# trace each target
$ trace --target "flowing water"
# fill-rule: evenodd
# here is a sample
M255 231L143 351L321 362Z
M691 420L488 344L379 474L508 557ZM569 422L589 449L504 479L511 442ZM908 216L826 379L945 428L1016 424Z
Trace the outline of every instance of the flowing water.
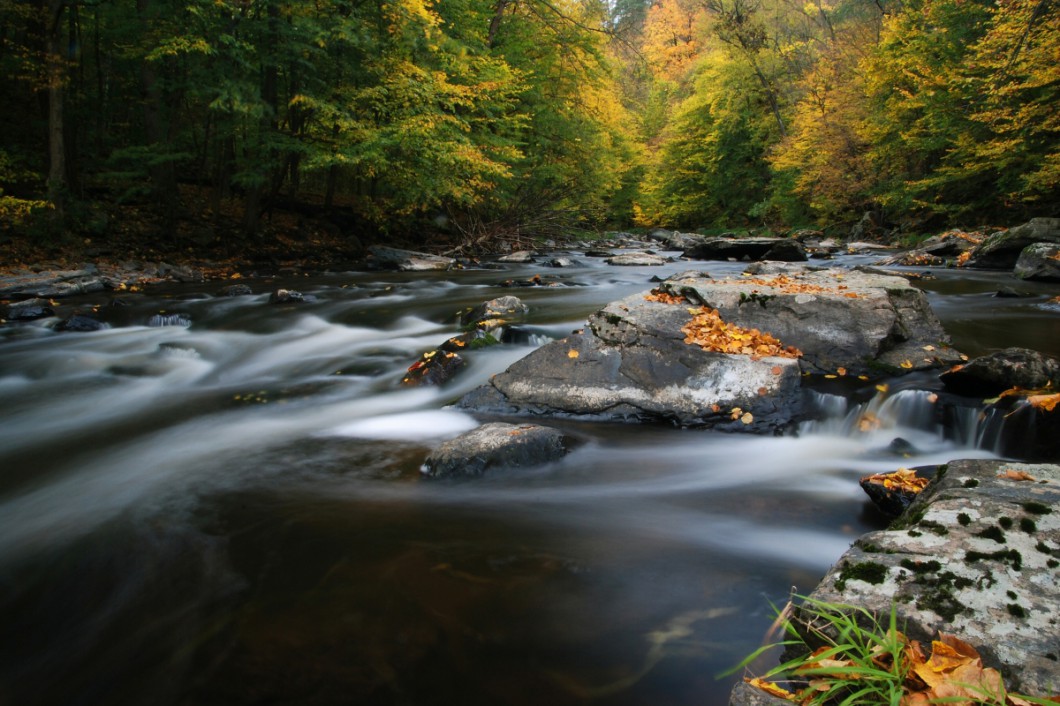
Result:
M96 333L55 333L48 322L0 329L0 704L721 704L736 677L715 678L760 644L772 619L770 603L782 603L792 589L807 593L856 536L882 526L856 483L866 473L968 457L990 457L991 448L978 448L974 407L947 430L936 425L923 376L894 382L886 399L872 389L820 389L808 394L823 416L793 436L764 438L652 426L556 422L583 442L569 457L545 467L460 482L424 481L418 469L430 449L478 423L446 405L542 343L583 325L586 316L607 302L651 287L649 278L694 267L717 275L739 271L739 264L677 263L661 268L616 268L576 255L578 267L552 271L524 267L425 274L342 273L251 281L259 295L217 298L217 285L184 285L86 298L113 327ZM1060 353L1056 288L1017 283L1006 275L942 273L923 285L959 348L975 354L1014 344ZM407 365L457 331L455 311L506 293L518 294L531 308L522 342L473 351L467 371L444 389L403 389L398 383ZM503 290L497 282L551 272L561 286ZM316 296L309 304L269 305L267 293L281 285ZM1000 300L991 296L1001 285L1021 288L1030 297ZM877 424L862 432L853 421L870 409Z

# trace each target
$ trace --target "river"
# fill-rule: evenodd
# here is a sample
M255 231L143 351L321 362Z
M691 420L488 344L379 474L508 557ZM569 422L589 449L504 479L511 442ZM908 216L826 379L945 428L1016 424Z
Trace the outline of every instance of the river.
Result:
M158 285L144 292L85 296L114 327L95 333L55 333L48 322L0 328L0 704L225 704L658 704L700 706L724 703L735 677L715 678L761 644L774 614L792 590L807 593L856 536L882 526L856 482L864 473L993 454L977 446L973 412L967 429L940 429L923 410L927 376L892 382L889 398L872 400L882 426L866 434L850 431L851 400L825 392L814 397L828 417L786 437L753 437L655 426L555 422L584 443L562 461L545 467L460 482L424 481L418 469L429 450L478 422L445 406L542 343L580 327L591 312L608 302L651 287L650 278L692 268L718 275L740 271L736 263L686 263L625 269L571 253L578 265L554 270L531 265L420 274L357 272L250 279L253 296L218 297L219 284ZM974 355L1013 344L1060 355L1058 288L1018 282L1007 274L940 271L921 283L959 349ZM511 292L531 305L522 342L473 351L463 374L443 389L402 389L398 382L408 365L457 331L456 311ZM504 290L497 283L541 273L555 277L560 286ZM316 302L270 306L267 294L279 286L316 296ZM1024 291L1026 298L998 299L993 293L1005 285ZM889 445L899 437L912 444L903 457ZM872 256L842 257L842 265L872 262ZM154 315L179 325L147 326Z

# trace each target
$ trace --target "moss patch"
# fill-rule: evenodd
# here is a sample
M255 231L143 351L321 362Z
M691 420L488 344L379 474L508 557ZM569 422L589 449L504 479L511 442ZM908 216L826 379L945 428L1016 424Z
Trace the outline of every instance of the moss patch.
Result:
M965 561L969 563L974 563L979 561L990 560L998 561L1004 563L1010 563L1015 570L1019 571L1022 567L1022 555L1017 551L1013 549L1007 550L1000 550L996 552L989 553L974 551L968 551L965 555Z
M1051 514L1052 510L1050 507L1038 502L1031 501L1022 504L1023 509L1031 514L1042 515Z
M964 481L963 486L966 488L974 488L978 487L979 483L978 479L968 479Z
M962 526L968 526L971 522L970 516L966 513L959 513L957 516L958 523Z
M1002 529L996 526L991 526L975 534L976 536L992 540L1000 544L1005 544L1007 540L1005 538Z
M848 564L843 567L838 578L835 583L835 588L840 592L844 591L848 580L860 580L870 584L881 584L886 578L888 568L884 565L876 562L860 562L852 564Z

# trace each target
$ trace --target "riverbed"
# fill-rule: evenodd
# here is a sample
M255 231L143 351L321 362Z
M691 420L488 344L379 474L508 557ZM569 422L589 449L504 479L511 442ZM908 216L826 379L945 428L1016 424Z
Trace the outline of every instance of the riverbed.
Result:
M823 384L810 394L822 418L782 437L759 437L657 426L555 421L581 443L571 455L549 466L464 481L425 481L418 470L428 451L479 422L447 405L537 347L582 326L587 316L606 303L652 287L651 278L694 268L716 276L740 272L739 263L675 262L662 267L613 267L578 253L560 253L576 261L570 269L525 265L431 273L344 272L248 278L253 295L222 298L219 283L161 285L139 292L97 294L79 300L113 326L97 333L56 333L50 320L0 329L0 612L0 704L695 704L723 704L735 677L716 677L762 643L773 616L792 590L807 593L856 536L883 526L856 482L864 474L995 454L976 433L974 409L947 429L929 412L932 376ZM955 347L973 356L1015 344L1060 355L1060 287L1019 282L1008 274L916 270ZM469 352L467 369L446 387L406 389L399 382L409 364L459 330L456 312L503 294L518 294L531 308L515 342ZM311 296L311 303L269 304L269 293L282 286ZM849 423L859 404L870 405L880 423L866 432ZM555 286L500 287L539 274ZM872 264L874 256L844 256L839 265ZM1005 286L1027 296L998 299Z

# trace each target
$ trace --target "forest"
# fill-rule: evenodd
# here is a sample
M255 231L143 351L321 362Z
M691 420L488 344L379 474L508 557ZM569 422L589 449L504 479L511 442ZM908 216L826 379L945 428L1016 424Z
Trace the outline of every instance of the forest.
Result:
M250 247L281 212L361 241L394 239L419 245L473 243L485 248L509 238L612 228L663 226L680 229L847 227L868 211L908 232L946 226L1014 223L1033 215L1055 215L1060 183L1060 8L1051 0L138 0L0 0L0 101L0 238L49 242L85 238L105 241L121 228L147 230L191 247L219 240L236 249Z

